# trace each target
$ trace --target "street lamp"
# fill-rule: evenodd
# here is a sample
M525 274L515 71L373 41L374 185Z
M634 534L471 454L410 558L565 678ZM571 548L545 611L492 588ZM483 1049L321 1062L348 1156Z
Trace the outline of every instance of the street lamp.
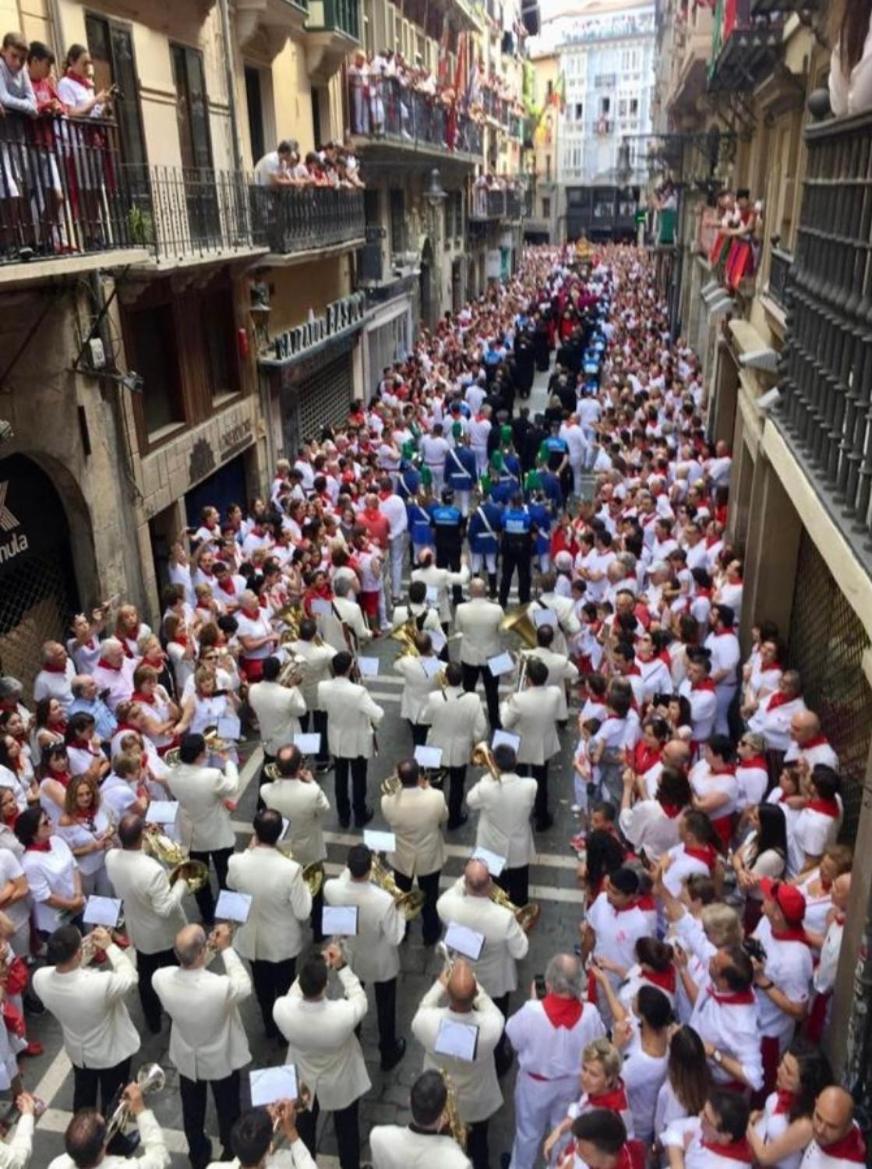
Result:
M428 188L425 193L425 197L431 208L435 211L444 200L449 196L442 186L440 172L438 168L432 168L430 176L430 183Z

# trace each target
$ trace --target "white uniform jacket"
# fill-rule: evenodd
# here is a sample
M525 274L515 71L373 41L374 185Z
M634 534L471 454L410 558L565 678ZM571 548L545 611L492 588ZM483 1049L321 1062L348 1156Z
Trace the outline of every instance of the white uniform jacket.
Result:
M517 988L517 961L525 957L529 948L529 940L510 910L491 901L489 897L467 895L462 877L441 895L437 903L437 911L442 922L447 925L453 922L466 926L484 935L485 941L478 961L472 964L477 980L495 1000Z
M302 866L326 859L327 851L323 836L323 818L330 810L329 799L315 780L304 781L300 779L279 779L261 786L260 793L267 807L277 810L282 816L290 821L290 826L288 839L292 855Z
M530 687L518 694L513 694L500 705L500 718L504 728L520 735L521 739L517 754L518 763L541 766L561 750L556 725L559 719L563 693L559 687L547 685Z
M396 838L396 849L388 858L393 867L406 876L426 875L439 870L443 867L445 856L442 826L449 816L444 794L435 788L415 786L401 789L395 794L383 796L381 802L382 815Z
M524 778L512 773L503 773L498 781L485 773L467 793L466 802L470 810L479 811L476 840L476 846L487 849L506 859L506 867L510 869L529 865L535 858L536 852L530 818L537 792L537 781L532 778Z
M438 609L441 622L449 623L451 614L448 589L456 585L465 586L469 580L470 576L469 567L464 564L459 572L453 572L447 569L431 565L423 568L415 568L411 574L411 581L422 581L430 588L436 589L437 594L436 605Z
M322 998L316 1001L304 1000L297 980L286 995L276 1001L273 1012L275 1022L289 1044L287 1062L296 1066L299 1079L305 1082L323 1109L329 1111L346 1108L369 1090L371 1084L355 1029L367 1012L366 994L350 967L345 966L337 973L346 996L338 999Z
M581 627L579 619L575 612L575 606L571 597L566 597L555 592L543 593L530 607L531 615L535 608L550 609L555 613L558 619L558 624L554 631L554 637L551 649L560 653L568 653L567 637L571 638L581 631Z
M166 869L158 861L141 850L127 850L112 848L106 854L106 871L116 895L123 900L126 931L137 952L151 954L172 949L176 935L188 922L180 903L188 890L187 884L183 879L170 886Z
M224 804L224 800L233 800L239 793L239 777L236 764L228 759L223 772L216 768L181 764L171 769L168 779L170 791L180 804L180 829L182 838L193 851L206 851L233 848L235 844L235 834L232 827L230 814Z
M134 1156L128 1158L116 1155L106 1155L100 1162L100 1169L169 1169L171 1162L171 1155L167 1147L162 1129L151 1110L146 1109L137 1116L137 1125L141 1139L140 1151ZM75 1169L75 1164L68 1154L64 1153L53 1159L48 1165L48 1169ZM0 1166L5 1164L0 1160Z
M312 908L312 897L303 879L301 866L273 847L258 845L230 857L227 882L229 888L251 895L252 899L248 918L235 935L234 946L240 955L250 960L280 962L297 956L303 948L302 923L308 919Z
M265 1164L265 1169L316 1169L316 1164L302 1140L298 1138L290 1147L280 1149L270 1154ZM212 1162L206 1169L244 1169L237 1157L230 1161Z
M345 597L334 597L330 603L331 611L319 619L319 624L324 640L337 652L349 652L349 639L354 650L359 649L372 639L372 633L367 626L361 609L358 603Z
M454 630L456 634L462 634L460 641L460 662L476 666L486 665L488 659L500 654L503 649L503 641L499 626L506 615L499 604L478 596L457 606L454 619Z
M537 657L548 669L547 685L557 687L561 693L561 700L559 708L559 718L562 722L568 718L568 708L566 700L565 683L575 684L579 676L579 671L565 653L558 653L553 649L540 648L530 651L530 657Z
M330 753L335 757L352 759L361 756L368 759L374 755L374 732L384 717L384 709L376 704L366 689L344 677L340 677L318 684L318 705L328 716L328 744Z
M317 704L317 687L320 682L329 680L331 665L337 651L331 644L317 645L310 641L298 640L287 646L291 654L305 659L305 663L301 665L302 680L299 686L307 710L320 709Z
M393 670L402 677L404 683L401 698L400 716L414 723L423 722L422 715L430 695L439 688L435 674L426 670L425 662L439 669L440 663L436 657L423 658L410 655L397 658L393 665Z
M221 952L226 974L219 974L203 968L164 967L153 972L152 985L172 1023L169 1051L170 1060L181 1074L192 1080L220 1080L247 1064L251 1058L246 1034L239 1012L239 1004L251 995L252 984L245 966L231 947Z
M397 1125L383 1125L371 1129L369 1137L373 1169L470 1169L471 1163L459 1146L450 1135L416 1131L411 1128Z
M82 967L61 974L52 966L41 967L33 976L33 987L45 1006L58 1020L62 1027L65 1049L72 1063L79 1068L111 1068L134 1054L140 1048L140 1036L129 1015L124 999L137 985L137 974L133 964L120 948L111 943L106 952L112 967L109 973Z
M442 752L442 766L447 767L460 767L468 765L474 744L486 737L488 725L482 701L477 694L464 691L461 687L446 687L444 693L440 688L429 695L419 721L429 726L427 745L440 748Z
M346 868L340 875L325 882L324 889L324 902L331 906L354 906L358 908L358 934L344 940L350 966L363 983L390 981L397 976L400 967L398 949L406 930L406 922L389 893L368 881L355 881Z
M274 681L260 681L249 687L248 700L258 720L261 741L265 753L275 756L279 748L292 743L294 735L300 732L299 717L306 713L306 704L298 687L288 687Z

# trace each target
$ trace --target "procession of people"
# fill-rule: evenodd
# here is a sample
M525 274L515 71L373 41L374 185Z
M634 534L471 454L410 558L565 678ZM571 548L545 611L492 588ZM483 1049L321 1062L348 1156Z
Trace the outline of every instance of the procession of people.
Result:
M0 676L0 886L1 1089L17 1102L15 1134L0 1146L0 1166L27 1166L41 1105L24 1087L50 1022L59 1027L74 1079L72 1114L52 1169L171 1165L170 1148L148 1100L159 1075L142 1056L150 1035L166 1035L191 1169L312 1169L330 1129L342 1169L486 1169L497 1162L506 1169L723 1169L730 1161L789 1169L846 1169L866 1159L853 1101L823 1055L851 879L838 758L767 613L743 614L742 552L729 538L730 451L709 439L700 361L670 330L646 251L607 244L595 250L530 248L515 275L440 323L382 375L370 401L352 403L345 426L325 429L279 463L262 498L204 512L173 546L159 619L147 626L134 604L115 601L74 616L66 643L47 642L31 685ZM381 1083L399 1084L410 1123L367 1127L364 1111L374 1085L359 1034L368 1013L376 1018ZM550 899L530 874L546 851L577 858L577 888ZM418 1002L408 998L417 931L437 974ZM543 919L558 942L536 976L528 955ZM398 714L372 691L380 669L401 686ZM259 1068L252 1057L252 1018L277 1053ZM380 740L398 743L384 781L372 774ZM547 381L547 406L531 407L537 373ZM499 1115L511 1115L512 1142L499 1141ZM411 1027L403 1034L397 1004L410 1006ZM328 842L342 847L342 865L328 862ZM472 820L475 843L456 848Z

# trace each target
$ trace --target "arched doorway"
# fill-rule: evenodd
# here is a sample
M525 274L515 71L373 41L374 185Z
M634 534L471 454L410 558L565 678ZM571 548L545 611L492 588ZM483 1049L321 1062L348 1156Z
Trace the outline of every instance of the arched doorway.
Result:
M419 282L420 304L420 318L423 325L429 329L433 326L432 314L433 310L432 284L433 278L433 249L429 238L426 238L421 254Z
M64 505L50 477L30 458L17 454L0 461L0 672L13 675L22 681L27 692L40 665L41 644L48 639L63 640L72 614L79 608L79 600L71 553L69 527Z

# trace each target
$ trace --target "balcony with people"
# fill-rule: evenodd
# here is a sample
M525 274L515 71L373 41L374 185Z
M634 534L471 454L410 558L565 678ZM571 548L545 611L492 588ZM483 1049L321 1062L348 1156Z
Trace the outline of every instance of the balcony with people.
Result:
M516 222L521 218L524 205L525 193L524 183L506 176L490 174L481 176L475 180L472 191L469 217L471 222L499 221L508 222Z
M708 70L708 89L713 92L748 92L753 90L758 80L771 73L779 55L784 35L784 17L782 4L772 11L759 11L754 0L731 0L718 8L720 19L715 18L711 44L711 54Z

